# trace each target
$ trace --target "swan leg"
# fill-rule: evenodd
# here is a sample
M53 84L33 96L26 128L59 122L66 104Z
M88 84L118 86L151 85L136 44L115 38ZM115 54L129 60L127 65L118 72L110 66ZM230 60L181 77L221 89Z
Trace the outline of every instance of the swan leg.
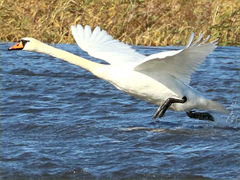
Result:
M192 118L201 120L205 120L214 121L214 117L210 114L206 112L202 112L188 111L190 112L186 112L189 117Z
M165 114L166 110L170 107L172 103L184 103L188 100L187 99L185 95L182 99L168 98L157 110L154 114L153 117L154 119L158 117L159 118L160 118Z

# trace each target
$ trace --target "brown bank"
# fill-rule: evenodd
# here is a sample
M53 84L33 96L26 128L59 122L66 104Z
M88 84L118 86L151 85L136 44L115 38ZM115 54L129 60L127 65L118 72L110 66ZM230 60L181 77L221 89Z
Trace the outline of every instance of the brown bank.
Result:
M15 41L22 37L29 36L33 37L45 42L64 43L74 43L70 30L70 25L77 24L88 24L92 27L99 26L109 32L113 37L130 44L159 46L172 45L181 45L185 44L192 30L197 34L201 32L212 35L212 39L219 38L219 45L240 45L240 0L172 0L40 0L0 0L0 41Z

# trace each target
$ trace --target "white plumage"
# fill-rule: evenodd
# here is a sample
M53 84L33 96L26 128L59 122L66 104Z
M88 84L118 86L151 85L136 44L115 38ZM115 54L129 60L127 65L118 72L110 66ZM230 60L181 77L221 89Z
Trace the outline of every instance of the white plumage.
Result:
M87 24L84 28L80 25L76 25L78 26L71 26L72 32L73 35L75 40L80 48L85 51L91 56L101 59L107 62L112 65L126 65L135 64L141 60L145 58L145 56L141 54L138 53L134 50L130 46L112 38L106 31L102 30L98 27L96 27L92 32L89 26Z
M105 31L97 27L92 31L88 25L84 27L79 25L71 27L72 33L79 47L93 57L106 61L110 65L96 63L77 56L62 50L54 48L39 41L32 38L24 38L21 40L27 42L22 50L34 51L49 54L81 67L91 72L98 77L103 79L114 85L117 88L129 94L152 103L160 106L169 98L174 98L181 99L186 96L187 101L183 103L173 103L169 108L176 111L189 111L193 109L208 110L212 110L227 113L226 109L219 103L209 100L196 91L189 86L191 75L211 52L216 48L217 40L207 43L209 36L206 39L202 40L202 33L196 41L193 41L195 35L192 33L186 46L184 49L157 53L149 56L143 55L137 52L128 45L114 39Z

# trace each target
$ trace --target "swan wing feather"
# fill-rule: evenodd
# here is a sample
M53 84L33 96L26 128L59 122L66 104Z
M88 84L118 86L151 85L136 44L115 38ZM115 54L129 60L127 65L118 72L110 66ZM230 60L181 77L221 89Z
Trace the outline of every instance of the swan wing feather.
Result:
M160 76L168 75L173 76L186 84L189 84L191 75L201 64L208 55L216 48L217 40L213 41L209 43L203 44L208 40L209 36L201 42L202 37L202 33L199 38L193 43L194 36L193 32L185 48L181 50L176 50L172 51L162 52L148 56L140 63L135 67L135 70L143 73L155 79L164 83L163 77Z
M109 35L106 31L102 30L97 26L92 32L91 27L87 25L84 27L80 25L76 25L78 26L71 26L72 33L75 40L78 45L81 49L85 51L91 56L105 61L112 65L122 65L131 64L135 66L141 61L145 58L145 56L137 52L128 45L123 43L118 40L113 39L111 35Z

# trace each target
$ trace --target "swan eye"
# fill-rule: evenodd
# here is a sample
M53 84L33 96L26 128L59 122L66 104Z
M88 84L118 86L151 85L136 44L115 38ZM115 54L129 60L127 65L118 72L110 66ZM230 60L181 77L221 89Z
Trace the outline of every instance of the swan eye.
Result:
M24 47L26 43L31 41L22 39L18 42L22 42L22 43Z

